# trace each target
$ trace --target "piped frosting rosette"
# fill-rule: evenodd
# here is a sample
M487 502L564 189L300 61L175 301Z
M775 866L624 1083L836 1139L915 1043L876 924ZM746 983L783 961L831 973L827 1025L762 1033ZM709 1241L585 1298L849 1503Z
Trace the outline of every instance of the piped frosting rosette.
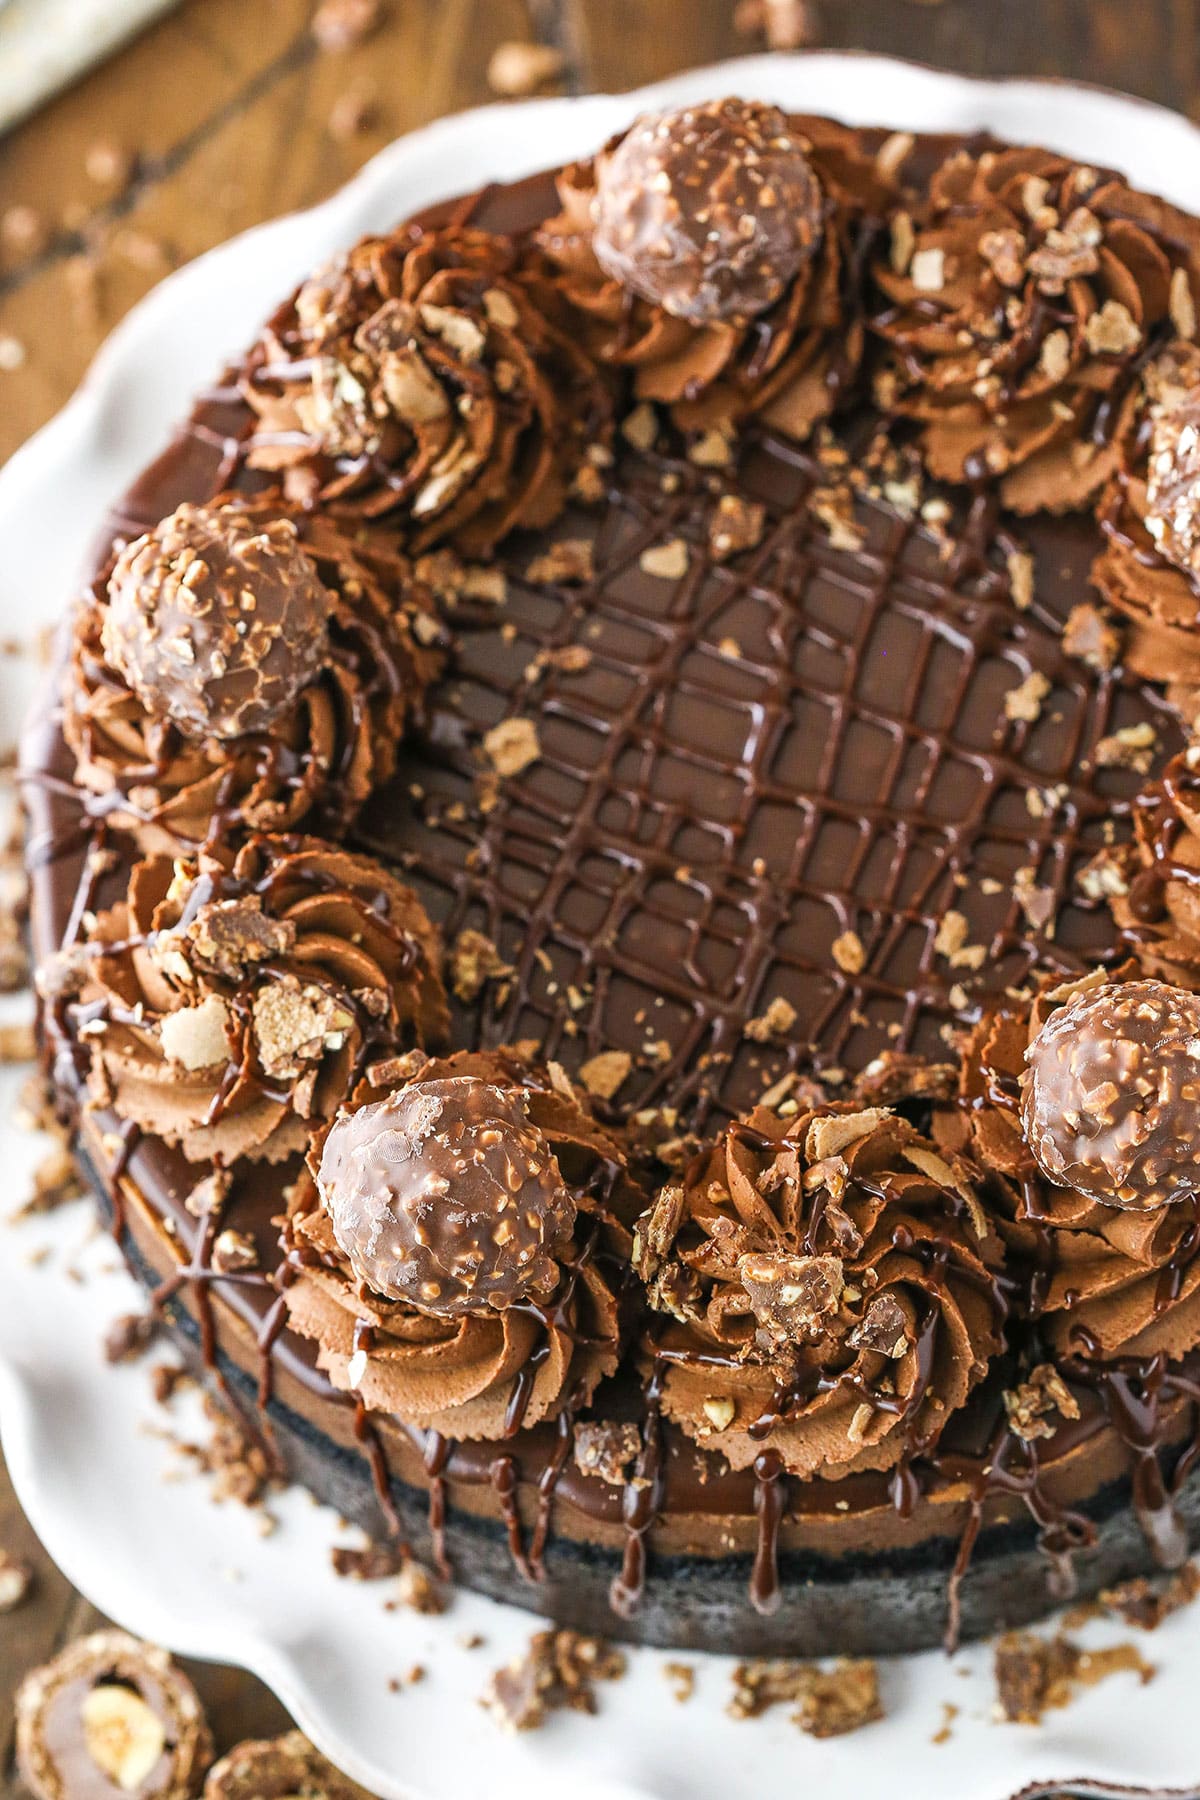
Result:
M1031 1001L1008 1001L979 1025L965 1048L961 1104L934 1120L938 1140L1005 1174L1016 1206L996 1220L1014 1270L1024 1273L1044 1338L1061 1354L1081 1351L1098 1356L1181 1354L1200 1341L1200 1220L1195 1197L1200 1188L1200 1150L1193 1140L1195 1108L1200 1099L1200 1065L1191 1052L1200 1028L1200 1004L1192 993L1144 977L1132 961L1113 971L1096 970L1075 982L1045 984Z
M76 1007L76 1032L89 1051L91 1097L182 1150L190 1160L280 1159L306 1147L312 1133L352 1091L366 1058L445 1038L448 1022L437 934L413 892L374 860L309 837L262 837L251 840L230 864L206 855L192 862L154 856L133 867L125 900L98 915L85 938L86 974Z
M858 282L862 248L895 193L855 131L816 117L787 118L774 109L730 101L647 120L592 161L569 165L558 179L561 211L541 228L538 238L560 274L564 296L579 320L585 345L598 362L631 372L635 398L666 403L682 429L729 426L751 414L801 440L852 386L864 350ZM770 235L748 273L732 273L711 303L698 308L695 289L714 294L711 266L696 267L687 240L710 230L718 170L730 184L745 180L749 150L751 172L771 161L766 177L777 199L789 195L787 227L773 225L771 208L754 208L759 231ZM618 262L597 239L597 224L635 194L641 248L652 239L647 211L681 244L666 269L652 270L651 298L630 285L630 256ZM744 213L730 205L729 238L738 245ZM778 290L754 279L768 265L780 280Z
M933 1444L1000 1348L1004 1308L996 1276L1002 1250L991 1223L997 1177L984 1175L959 1156L945 1154L893 1111L845 1105L803 1114L786 1124L764 1108L731 1127L662 1194L637 1226L635 1264L661 1317L651 1330L646 1352L662 1373L662 1409L696 1440L742 1468L770 1447L796 1475L835 1477L866 1469L884 1469Z
M145 851L192 850L233 830L290 830L301 823L338 837L395 765L396 746L442 662L443 635L428 597L412 580L409 565L394 549L353 523L288 509L277 497L237 498L202 507L186 505L127 547L77 612L64 696L64 732L76 758L76 778L103 817L134 832Z
M1136 367L1164 331L1193 334L1200 283L1200 226L1176 208L1132 189L1123 179L1039 149L957 150L935 173L919 210L894 215L889 249L873 265L879 300L871 325L886 353L875 387L883 408L918 420L928 469L939 479L997 478L1004 503L1018 512L1076 509L1092 499L1117 466L1119 439L1136 402Z
M273 320L248 361L241 386L259 421L246 449L250 466L278 472L296 496L338 500L399 527L415 550L450 540L463 552L478 555L516 528L545 528L559 515L578 470L604 445L611 428L610 392L574 339L550 267L536 252L484 231L448 226L433 231L408 225L389 235L367 238L305 283Z
M318 1361L338 1388L355 1391L370 1408L453 1437L499 1439L587 1403L600 1380L618 1365L630 1246L629 1224L645 1200L628 1175L622 1143L595 1121L561 1069L542 1069L514 1051L460 1052L442 1060L408 1056L388 1070L376 1069L309 1156L316 1186L297 1198L288 1226L291 1248L284 1289L290 1327L318 1344Z
M1184 687L1200 687L1200 348L1178 339L1147 363L1141 374L1136 409L1121 439L1119 460L1103 494L1099 514L1105 545L1092 568L1092 580L1103 597L1125 619L1123 661L1143 677Z

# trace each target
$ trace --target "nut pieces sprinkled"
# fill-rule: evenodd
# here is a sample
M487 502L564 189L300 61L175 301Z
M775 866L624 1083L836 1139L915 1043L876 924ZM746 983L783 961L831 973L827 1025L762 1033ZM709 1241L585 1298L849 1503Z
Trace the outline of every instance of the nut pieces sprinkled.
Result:
M1104 1204L1134 1211L1154 1210L1200 1191L1200 997L1154 980L1133 980L1080 991L1047 1019L1028 1048L1021 1114L1026 1141L1044 1174L1056 1185L1075 1189Z
M782 113L773 106L731 98L641 118L615 147L598 159L594 246L600 265L624 286L669 313L698 326L749 319L773 305L817 246L822 228L822 192L811 166Z
M296 527L289 519L255 520L233 502L202 507L186 503L120 552L110 578L101 638L107 659L154 716L171 719L187 737L229 740L268 729L295 701L321 668L334 600L300 545Z
M382 1100L342 1113L327 1136L317 1181L338 1242L359 1278L375 1292L444 1318L508 1305L551 1288L557 1276L555 1258L570 1238L577 1210L550 1147L529 1119L526 1097L469 1075L414 1083Z

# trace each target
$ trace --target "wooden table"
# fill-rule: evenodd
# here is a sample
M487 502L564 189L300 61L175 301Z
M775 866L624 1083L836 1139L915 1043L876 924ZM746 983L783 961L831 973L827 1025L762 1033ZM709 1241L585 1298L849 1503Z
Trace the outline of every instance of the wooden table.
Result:
M686 67L762 47L736 32L730 0L384 0L380 25L366 41L339 52L320 51L308 29L316 0L185 0L174 13L0 142L0 460L66 401L99 343L128 308L169 269L261 219L318 201L392 137L441 115L490 99L486 71L496 46L511 39L550 43L564 55L562 84L568 91L629 87ZM1066 75L1137 93L1200 117L1200 0L813 0L818 43L904 55L978 75ZM0 1464L0 1546L34 1562L38 1583L32 1600L0 1623L0 1800L22 1794L11 1767L11 1693L22 1671L97 1620L47 1560L21 1517ZM194 1669L222 1744L282 1727L283 1710L255 1681L234 1671Z

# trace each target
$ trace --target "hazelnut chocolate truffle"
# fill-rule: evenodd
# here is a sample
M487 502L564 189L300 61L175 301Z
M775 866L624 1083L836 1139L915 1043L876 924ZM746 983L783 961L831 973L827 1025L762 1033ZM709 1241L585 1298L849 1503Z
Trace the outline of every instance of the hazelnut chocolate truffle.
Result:
M242 1742L210 1769L203 1790L203 1800L370 1800L365 1791L338 1771L299 1731L291 1731L277 1738Z
M1200 996L1151 979L1106 984L1078 994L1050 1016L1029 1045L1022 1103L1023 1128L1029 1147L1046 1177L1057 1186L1073 1188L1104 1204L1134 1211L1152 1211L1200 1191Z
M749 319L772 306L813 253L821 234L822 192L811 165L782 112L772 106L729 98L642 118L598 163L594 212L594 252L606 272L634 293L696 326Z
M327 627L335 601L300 544L296 525L288 519L253 519L236 504L184 505L122 551L111 573L102 637L105 656L153 715L170 719L189 737L228 740L270 728L318 673L327 650Z
M1200 388L1193 388L1154 421L1146 491L1146 527L1162 556L1190 575L1200 578Z
M321 1157L318 1182L337 1240L359 1278L375 1292L444 1318L504 1307L552 1287L557 1275L555 1258L568 1241L577 1213L553 1152L529 1119L526 1098L474 1076L418 1082L384 1099L342 1114L331 1129Z
M163 1650L115 1630L104 1630L75 1641L51 1662L32 1671L21 1684L15 1700L17 1758L22 1778L39 1800L190 1800L212 1755L212 1742L198 1696L188 1679Z

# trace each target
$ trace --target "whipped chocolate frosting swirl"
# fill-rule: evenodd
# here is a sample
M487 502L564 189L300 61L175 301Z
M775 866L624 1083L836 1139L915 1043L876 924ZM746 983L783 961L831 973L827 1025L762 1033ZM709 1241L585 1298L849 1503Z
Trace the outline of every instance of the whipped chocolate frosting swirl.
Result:
M1104 1357L1184 1353L1200 1341L1200 1209L1190 1196L1155 1210L1134 1211L1103 1203L1078 1189L1054 1185L1045 1178L1022 1134L1021 1101L1030 1042L1071 1001L1139 974L1132 961L1111 972L1098 970L1065 985L1046 983L1030 1001L1008 1000L982 1021L964 1048L959 1106L936 1113L933 1134L949 1151L962 1151L1009 1177L994 1215L1012 1270L1023 1274L1022 1284L1046 1342L1060 1353L1085 1351Z
M402 228L389 236L368 238L306 283L272 321L246 366L242 390L259 419L246 454L251 467L284 472L285 486L299 495L341 500L372 516L387 513L417 551L447 539L471 555L486 551L513 529L546 527L562 510L573 478L610 431L610 399L606 387L572 335L548 265L536 252L479 230Z
M76 1030L90 1052L92 1097L181 1149L189 1160L279 1159L301 1148L353 1089L367 1056L443 1039L448 1028L438 937L414 893L373 860L308 837L251 839L230 866L206 854L193 863L155 856L135 865L124 901L98 916L88 938L92 967L74 1014Z
M1165 202L1137 193L1122 179L1040 149L958 150L937 170L919 212L894 217L890 253L877 259L873 277L883 299L871 323L889 353L876 388L881 405L921 421L924 453L931 472L941 479L997 478L1004 503L1018 511L1071 509L1087 504L1115 468L1120 429L1133 403L1136 367L1175 317L1193 317L1200 288L1200 224Z
M1158 778L1143 791L1134 818L1134 838L1113 864L1110 904L1114 916L1143 973L1188 989L1200 988L1200 750L1193 744L1169 761Z
M112 661L112 647L124 634L113 623L108 589L103 577L78 609L64 697L64 732L76 758L76 780L94 796L94 810L134 833L144 851L193 850L233 829L287 830L303 823L337 837L346 830L372 790L392 774L397 743L443 661L443 635L430 598L413 582L409 563L390 545L352 520L294 510L269 496L236 502L236 516L264 535L286 526L290 560L330 602L317 665L284 705L284 690L273 682L271 709L255 711L235 738L204 729L202 712L152 705L151 685L139 678L136 688ZM120 558L111 580L125 582L146 553ZM120 653L121 668L134 656L132 646ZM227 509L216 502L207 512L222 517Z
M1120 439L1118 464L1103 494L1098 514L1105 545L1093 566L1092 579L1102 596L1126 620L1122 658L1132 670L1150 679L1190 686L1200 685L1200 348L1176 339L1144 366L1135 411Z
M932 1444L1000 1348L1004 1308L994 1276L1001 1248L988 1223L991 1191L999 1182L936 1147L887 1108L825 1107L786 1123L764 1108L728 1129L676 1184L665 1189L637 1227L635 1259L655 1309L673 1319L652 1332L648 1352L666 1369L662 1407L688 1434L742 1468L770 1446L796 1475L835 1477L863 1469L885 1469Z
M356 1392L368 1407L457 1438L501 1438L587 1402L599 1381L617 1366L622 1336L622 1295L628 1279L629 1226L646 1200L629 1176L622 1144L590 1116L584 1099L556 1068L548 1072L511 1051L457 1053L439 1061L412 1055L373 1073L336 1126L309 1157L326 1203L314 1191L298 1197L288 1227L292 1246L284 1287L290 1327L318 1343L318 1361L338 1387ZM379 1214L380 1237L404 1255L383 1254L389 1273L436 1270L435 1286L417 1302L380 1293L370 1282L383 1269L374 1252L351 1259L338 1235L363 1248L363 1214L355 1199L361 1167L339 1197L346 1129L354 1139L360 1109L434 1096L461 1150L476 1130L476 1102L481 1088L489 1089L484 1110L506 1118L505 1145L475 1143L495 1176L513 1156L522 1191L533 1181L539 1225L521 1232L512 1254L481 1237L498 1188L489 1179L481 1196L477 1165L440 1143L427 1155L428 1134L418 1131L420 1168ZM447 1183L442 1207L437 1207L427 1177ZM376 1114L369 1119L374 1149L380 1150ZM331 1143L336 1148L328 1168L323 1155Z
M808 174L798 225L792 226L785 287L756 286L752 319L718 311L708 318L684 309L677 294L674 309L630 289L605 260L604 237L597 238L606 188L623 169L629 137L617 140L597 160L568 166L559 179L560 213L541 228L538 239L558 269L563 295L576 314L586 348L599 362L631 371L637 399L667 402L683 429L728 426L752 413L801 440L830 412L857 372L863 347L858 271L862 251L892 198L892 190L854 131L819 118L780 116L790 153L803 156Z

